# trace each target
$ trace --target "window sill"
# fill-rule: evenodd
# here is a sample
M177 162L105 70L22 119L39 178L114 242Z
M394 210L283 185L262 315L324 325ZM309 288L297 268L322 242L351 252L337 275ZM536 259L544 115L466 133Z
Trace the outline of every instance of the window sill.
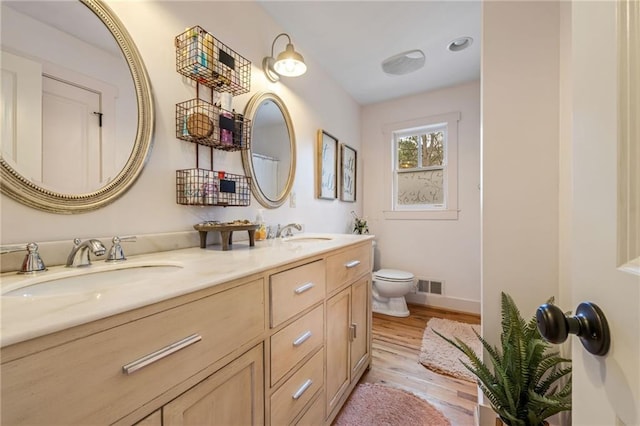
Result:
M459 210L423 210L419 211L383 211L384 220L458 220Z

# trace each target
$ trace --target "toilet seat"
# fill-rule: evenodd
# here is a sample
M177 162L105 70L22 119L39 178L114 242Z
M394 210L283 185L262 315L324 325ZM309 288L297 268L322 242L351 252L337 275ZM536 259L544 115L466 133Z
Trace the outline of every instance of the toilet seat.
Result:
M397 282L402 283L409 282L414 280L414 276L412 273L404 271L392 269L382 269L373 273L373 280L381 280L389 282Z

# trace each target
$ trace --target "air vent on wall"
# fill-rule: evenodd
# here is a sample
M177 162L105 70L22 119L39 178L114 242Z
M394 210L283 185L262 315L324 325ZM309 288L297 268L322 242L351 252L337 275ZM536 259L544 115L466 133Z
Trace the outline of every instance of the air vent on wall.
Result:
M440 280L436 281L437 280L432 280L418 279L418 292L434 294L443 295L444 291L444 282Z

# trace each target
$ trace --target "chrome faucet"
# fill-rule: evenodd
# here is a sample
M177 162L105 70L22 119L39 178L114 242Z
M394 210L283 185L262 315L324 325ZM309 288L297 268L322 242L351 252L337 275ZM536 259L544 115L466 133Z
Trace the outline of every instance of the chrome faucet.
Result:
M126 260L124 252L120 243L123 242L134 242L137 240L137 236L133 236L121 237L115 236L112 240L112 245L110 249L107 257L106 262L118 262Z
M22 264L21 269L18 273L23 274L29 274L44 271L47 269L38 251L38 245L33 242L26 244L26 248L24 245L5 247L0 247L0 252L3 254L10 253L27 250L27 254L26 254Z
M97 256L105 255L106 249L103 243L96 239L90 239L83 242L77 237L74 241L74 245L67 259L66 266L69 267L79 267L91 265L89 254L90 251Z
M299 224L295 223L291 223L284 226L278 230L276 237L278 238L282 238L289 237L293 235L291 229L292 228L294 228L300 231L302 230L302 226Z

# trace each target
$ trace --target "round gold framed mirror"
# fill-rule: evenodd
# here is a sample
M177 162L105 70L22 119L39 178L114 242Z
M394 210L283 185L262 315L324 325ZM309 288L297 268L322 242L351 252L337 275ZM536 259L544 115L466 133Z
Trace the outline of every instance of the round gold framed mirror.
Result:
M242 158L245 174L250 176L252 193L261 205L267 208L276 208L283 204L291 191L295 177L296 165L296 141L291 117L282 99L273 93L263 92L255 95L250 99L245 110L245 117L251 120L251 144L249 149L242 152Z
M55 6L75 9L55 15L73 19L72 23L45 19L47 2L15 2L11 8L3 1L3 78L6 57L16 61L18 69L37 69L31 81L42 87L31 103L23 102L19 90L14 98L4 92L2 96L3 105L31 105L36 109L30 111L30 120L26 127L20 125L19 108L14 106L16 124L7 134L3 131L2 155L0 159L1 182L0 189L2 193L25 205L51 213L68 214L82 213L100 208L112 202L125 193L139 176L149 156L152 144L154 120L153 100L149 78L141 57L131 37L121 21L107 5L98 0L80 0ZM94 151L94 165L81 164L72 157L79 149L71 147L69 140L75 137L79 144L88 145L84 140L84 125L62 121L52 93L51 85L66 86L59 90L68 92L79 88L96 95L99 100L98 106L75 110L70 107L68 111L83 110L83 120L91 121L97 129L93 135L94 145L79 150ZM73 55L80 56L85 51L105 51L105 57L86 58L87 68L104 68L104 63L118 62L123 65L114 74L124 76L122 85L107 80L103 86L113 94L111 103L105 108L103 87L96 88L89 82L97 82L99 86L105 79L75 67ZM27 44L39 46L40 52L32 51L19 44L28 36L33 36L28 28L18 27L18 22L34 23L37 27L32 34L58 34L58 36L32 40ZM75 187L66 183L77 180L66 174L67 169L82 169L80 180L90 173L98 176L93 183ZM46 137L58 129L62 129L53 149ZM46 55L54 50L68 56L66 61L54 59ZM22 129L32 130L36 126L40 132L26 139ZM70 45L54 45L54 39L69 40ZM47 175L56 175L57 183L50 183L43 177ZM25 79L17 71L16 86ZM45 123L45 107L53 112ZM44 122L38 123L32 118L41 116Z

